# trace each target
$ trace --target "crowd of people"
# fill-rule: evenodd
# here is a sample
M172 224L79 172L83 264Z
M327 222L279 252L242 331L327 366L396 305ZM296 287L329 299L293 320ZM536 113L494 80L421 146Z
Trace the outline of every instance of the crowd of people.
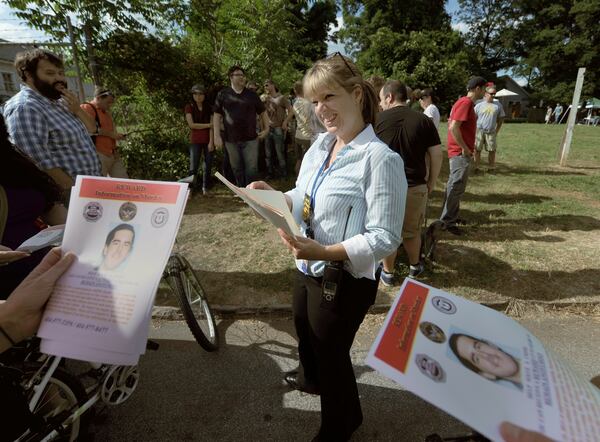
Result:
M280 230L281 240L296 260L292 310L298 339L299 367L283 375L289 387L321 396L321 424L314 441L348 441L363 419L350 353L354 337L376 296L379 282L394 285L394 265L398 248L402 243L409 260L409 277L417 278L425 270L420 256L420 232L429 196L436 184L443 160L438 128L440 117L431 88L414 94L399 80L384 81L377 89L363 78L357 66L348 58L338 53L316 62L294 87L296 97L292 104L271 79L264 82L264 96L256 94L256 85L247 83L244 68L233 65L228 72L229 85L218 93L212 105L207 104L205 87L199 83L191 88L192 101L184 108L185 120L190 129L190 174L195 181L203 155L202 191L207 192L214 148L225 150L237 185L258 189L273 189L266 181L258 181L259 140L263 140L268 176L286 177L288 169L284 138L294 118L296 122L293 138L297 145L296 182L284 196L302 232L293 237ZM81 103L66 87L62 60L48 51L37 49L17 55L15 66L23 82L22 90L6 103L0 123L0 242L0 294L9 299L0 305L0 352L35 332L44 305L56 281L76 258L52 248L27 255L12 249L47 225L64 224L69 193L77 174L128 177L115 143L124 137L116 129L110 113L115 94L99 86L91 103ZM486 149L493 169L497 135L503 114L493 100L495 88L480 77L472 77L467 84L467 94L455 103L449 117L448 148L450 171L441 218L448 232L460 234L459 204L466 187L473 156ZM507 424L501 429L506 440L522 440L523 431ZM418 101L423 113L410 107L409 98ZM134 242L132 234L122 241ZM106 253L113 238L107 238Z

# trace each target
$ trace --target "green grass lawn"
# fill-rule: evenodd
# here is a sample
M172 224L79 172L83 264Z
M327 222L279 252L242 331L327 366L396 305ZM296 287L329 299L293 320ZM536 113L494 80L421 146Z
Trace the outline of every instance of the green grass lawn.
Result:
M559 167L557 155L565 125L505 124L498 137L497 172L471 176L461 207L461 217L469 221L466 235L458 237L444 233L437 247L437 260L422 280L426 283L481 302L532 301L598 302L600 296L600 127L576 126L567 167ZM196 195L189 202L178 238L180 248L190 259L205 284L211 300L216 305L269 306L289 304L294 265L292 259L271 227L257 218L225 189L219 185L207 196ZM430 221L439 217L449 165L445 156L441 177L429 205L428 216ZM389 303L398 289L381 287L377 303ZM400 261L396 272L400 280L406 275L407 267ZM292 181L273 183L281 190L288 190ZM447 127L442 124L439 135L445 145ZM488 157L484 152L482 161L484 172Z

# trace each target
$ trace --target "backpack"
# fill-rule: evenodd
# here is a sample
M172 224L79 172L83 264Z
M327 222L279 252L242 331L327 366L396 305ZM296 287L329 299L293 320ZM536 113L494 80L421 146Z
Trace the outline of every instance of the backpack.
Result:
M90 102L85 102L81 104L86 104L91 106L94 110L95 116L96 129L96 133L92 135L91 134L91 138L94 143L95 146L96 142L96 138L98 134L98 132L101 126L100 127L100 122L98 113L96 107Z

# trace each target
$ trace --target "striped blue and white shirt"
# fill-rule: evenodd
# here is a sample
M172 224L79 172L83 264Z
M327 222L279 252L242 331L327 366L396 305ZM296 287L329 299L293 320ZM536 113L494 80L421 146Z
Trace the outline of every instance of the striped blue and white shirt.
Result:
M101 175L101 167L94 144L84 124L78 117L69 111L62 99L55 101L48 99L26 85L21 85L21 91L9 100L5 105L3 112L9 134L14 145L22 152L29 157L43 170L59 168L69 175L74 178L78 175Z
M305 194L311 195L315 180L319 179L314 197L314 216L311 221L315 241L323 245L342 243L349 257L344 266L353 276L374 279L379 262L400 246L407 190L407 185L402 158L377 138L372 126L368 125L355 139L341 149L332 165L319 176L319 172L336 139L335 134L321 133L304 156L295 188L285 193L292 198L292 213L305 235L307 226L302 220L303 203ZM296 260L297 269L311 276L323 276L325 261ZM347 223L346 234L343 233Z

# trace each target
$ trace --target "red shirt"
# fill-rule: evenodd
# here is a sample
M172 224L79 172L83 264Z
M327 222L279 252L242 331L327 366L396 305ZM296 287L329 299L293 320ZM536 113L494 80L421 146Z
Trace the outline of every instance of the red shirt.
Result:
M100 128L109 131L114 131L114 123L110 114L91 103L81 103L80 107L92 117L95 119L98 118ZM95 138L95 143L97 151L107 156L113 156L116 145L116 140L110 137L101 135L97 135Z
M202 123L206 124L210 122L210 113L206 112L206 113L199 111L197 107L190 104L185 105L184 114L191 114L194 123ZM206 128L207 129L191 129L190 138L190 143L195 144L208 144L210 135L209 133L210 129ZM208 106L205 103L204 106Z
M459 128L463 139L469 149L473 154L475 144L477 116L474 110L474 104L472 100L466 96L460 98L453 106L450 113L449 122L453 120L462 122ZM457 143L449 129L447 138L448 146L448 156L449 158L463 154L462 153L462 149Z

